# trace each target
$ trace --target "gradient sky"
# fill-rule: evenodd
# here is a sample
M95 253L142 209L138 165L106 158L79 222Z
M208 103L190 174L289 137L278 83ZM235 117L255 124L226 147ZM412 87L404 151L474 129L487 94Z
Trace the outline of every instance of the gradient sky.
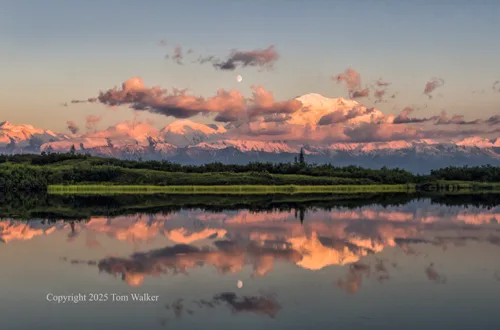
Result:
M3 0L0 4L0 60L2 67L0 94L3 104L0 110L0 120L8 120L16 124L27 123L64 132L67 119L83 125L85 116L92 114L102 115L101 128L134 117L131 110L111 111L99 104L86 104L64 107L59 104L73 100L96 96L98 91L117 86L130 77L140 76L148 86L187 88L196 95L211 96L220 88L236 88L249 95L251 84L258 84L273 92L278 101L314 91L328 97L347 96L345 86L334 83L330 78L350 67L360 72L363 83L369 83L381 77L392 83L390 91L400 92L393 102L376 106L386 113L398 113L403 107L428 104L428 108L417 111L419 116L435 114L444 109L450 114L464 114L467 119L483 118L500 113L500 94L491 89L493 82L500 79L499 61L500 43L496 42L500 25L500 1L376 1L372 0L342 1L302 0L278 1L202 1L188 0L178 1L150 0L142 2L125 0L87 1L52 0ZM225 72L216 71L209 65L188 64L181 66L163 58L177 43L185 49L193 48L196 53L211 54L223 57L232 49L250 50L275 45L281 56L274 71L260 72L254 68ZM433 77L442 77L447 83L435 92L443 96L428 100L422 93L426 82ZM173 119L144 113L140 117L155 119L159 127ZM240 73L245 80L238 84L234 77ZM159 40L167 40L168 46L159 46ZM484 94L472 94L484 88Z

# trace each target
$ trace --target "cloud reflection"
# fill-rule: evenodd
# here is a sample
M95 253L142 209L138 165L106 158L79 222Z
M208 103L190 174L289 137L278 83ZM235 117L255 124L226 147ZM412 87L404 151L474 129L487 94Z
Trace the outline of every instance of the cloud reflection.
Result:
M446 277L445 277L437 272L433 263L431 263L425 270L426 275L429 280L439 284L443 284L446 283Z
M343 279L339 279L337 282L337 286L347 292L351 294L357 293L361 287L363 276L369 276L370 272L370 266L360 263L356 263L349 266L349 270L347 276Z
M210 300L202 299L193 301L194 304L199 310L208 308L211 309L222 306L227 308L234 314L248 313L271 318L275 318L282 308L281 304L278 301L275 294L262 294L250 296L248 295L242 295L240 296L233 292L222 292L213 295L213 296ZM174 318L179 319L187 315L192 315L196 313L192 308L188 308L188 306L183 299L176 299L170 304L165 304L165 309L172 312ZM161 319L160 322L162 324L171 319L167 317Z
M300 258L300 254L290 248L270 245L266 246L251 243L246 245L231 241L217 241L214 248L200 248L190 245L179 244L152 251L134 254L127 258L119 258L113 257L102 259L98 264L99 271L108 273L115 276L119 276L128 284L132 286L140 286L147 275L156 276L163 274L186 274L189 270L197 267L210 266L215 267L221 274L236 273L242 270L245 265L252 265L256 275L263 275L272 268L275 260L283 260L295 263Z
M418 202L389 208L374 206L351 208L317 209L306 212L303 223L296 219L294 210L263 212L252 212L248 210L231 210L219 213L210 213L197 209L182 210L176 213L109 217L91 217L89 221L71 222L56 221L52 222L35 221L25 222L9 220L0 220L0 238L7 243L17 240L27 240L57 232L69 238L68 245L78 241L88 248L102 247L100 241L107 238L130 243L149 242L162 238L166 246L158 249L144 249L131 255L106 257L96 261L86 261L67 256L69 263L77 265L83 264L98 268L100 272L121 278L127 285L140 286L148 277L183 274L187 274L201 267L212 267L222 274L236 274L247 267L251 269L253 277L265 276L274 270L277 263L291 264L303 270L316 271L327 267L347 265L349 271L345 278L338 280L337 285L346 291L353 293L359 290L364 276L368 276L370 271L378 281L382 282L390 278L386 260L381 259L379 253L387 249L403 250L407 255L428 258L427 254L419 251L419 246L427 245L444 249L464 246L470 242L500 246L497 221L500 217L500 207L483 208L472 206L467 209L453 205L447 206L432 204L428 202ZM433 281L442 282L444 278L432 264L425 269L426 276ZM369 269L362 268L363 263L369 265Z

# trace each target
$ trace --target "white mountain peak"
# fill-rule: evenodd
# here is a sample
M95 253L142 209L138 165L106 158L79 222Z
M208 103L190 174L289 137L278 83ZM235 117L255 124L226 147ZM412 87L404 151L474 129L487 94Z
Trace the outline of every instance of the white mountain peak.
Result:
M384 157L399 157L411 166L411 159L418 157L425 159L455 159L455 154L466 157L476 157L474 162L500 162L500 138L492 139L473 136L458 140L426 139L408 141L403 140L361 142L350 142L340 136L337 143L326 145L324 133L331 129L328 125L334 123L352 128L368 123L390 123L390 118L378 110L345 98L329 98L316 93L310 93L295 98L303 104L301 109L291 114L281 117L284 122L264 121L256 121L249 124L245 119L227 125L198 123L188 119L177 120L159 130L148 123L131 121L119 123L104 130L70 135L56 134L52 131L36 128L31 125L14 125L8 121L0 122L0 147L9 152L23 152L23 148L31 152L42 142L41 150L68 151L73 144L77 149L82 146L98 155L104 155L114 157L127 157L141 153L153 153L152 157L170 157L184 161L202 162L215 159L220 156L227 157L226 161L240 161L229 157L259 157L289 161L292 154L300 151L301 132L312 132L307 140L308 145L303 145L305 153L322 161L345 161L351 156L353 161L359 156L362 162L368 156L378 161ZM269 136L256 136L246 133L252 123L251 130L278 128L277 132L289 132L281 129L282 124L294 134L275 136L276 141L268 141ZM234 153L232 148L249 155ZM318 125L323 117L322 125Z
M124 142L133 140L143 144L148 144L148 136L158 136L159 130L145 122L125 121L109 127L107 129L85 134L82 136L88 140L103 140L110 139L114 144L119 143L126 143ZM77 136L77 140L82 138Z
M194 131L199 131L203 133L208 135L227 132L224 127L216 125L210 125L198 123L192 121L187 119L183 119L181 120L177 120L168 125L164 127L161 131L167 133L183 134Z
M55 133L49 130L47 130L36 128L32 125L26 124L17 125L12 123L8 121L4 121L0 123L0 145L8 144L15 141L16 145L21 146L27 145L30 139L35 136L39 138L44 141L47 141L51 139L57 137Z
M316 93L309 93L298 97L295 99L301 101L304 106L325 107L329 107L334 104L338 106L355 106L360 104L354 100L345 99L341 97L335 98L328 98L320 94Z
M461 146L483 148L500 147L500 138L493 139L489 139L475 136L471 137L465 138L462 140L457 142L456 145Z
M181 120L178 120L164 127L160 132L161 138L168 143L183 147L200 143L212 138L219 136L227 131L224 127L217 125L211 125L194 122L190 120L185 119Z
M328 98L316 93L309 93L296 98L296 99L302 103L303 108L291 115L291 119L287 121L289 124L304 125L310 124L308 125L316 126L322 117L331 113L338 112L346 116L351 110L356 108L358 109L367 110L368 108L354 100L345 99L341 97L337 98ZM370 111L366 111L367 114L359 115L354 118L347 120L344 124L358 125L362 123L367 123L381 120L385 117L383 113L375 108Z
M204 142L192 147L196 148L213 149L222 149L230 147L236 148L240 151L245 152L256 151L260 152L279 153L283 152L292 153L298 153L300 149L294 146L291 146L284 142L264 141L240 140L221 140L210 143Z

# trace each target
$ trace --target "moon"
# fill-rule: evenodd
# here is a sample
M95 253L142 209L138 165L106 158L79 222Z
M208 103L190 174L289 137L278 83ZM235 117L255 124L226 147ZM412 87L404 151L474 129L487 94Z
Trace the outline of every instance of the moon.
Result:
M238 75L236 78L237 82L241 82L243 79L241 75Z
M237 286L238 288L242 288L243 286L243 282L240 280L237 281Z

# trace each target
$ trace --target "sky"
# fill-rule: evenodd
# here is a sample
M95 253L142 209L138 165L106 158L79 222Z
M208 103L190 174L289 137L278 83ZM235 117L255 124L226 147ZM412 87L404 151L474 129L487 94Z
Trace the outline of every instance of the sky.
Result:
M422 108L414 116L429 117L444 110L451 114L464 115L466 119L486 118L500 113L500 94L492 89L493 82L500 79L500 69L497 62L500 54L500 43L495 41L500 30L500 1L376 1L372 0L342 1L305 0L273 1L197 1L193 0L173 1L148 0L143 2L124 0L89 1L49 0L5 0L0 3L0 58L2 77L0 84L0 119L19 124L27 123L58 131L66 130L68 119L84 126L87 115L102 116L101 127L132 119L135 113L128 109L113 112L100 102L62 106L67 101L97 97L99 92L118 86L131 77L141 77L145 85L184 89L197 96L211 97L220 89L237 89L246 96L252 95L251 85L259 85L271 92L276 100L281 101L312 92L329 97L348 97L347 88L331 79L351 67L360 73L363 86L380 78L391 83L388 94L397 93L397 97L386 103L374 104L374 98L357 101L376 107L385 113L396 114L406 107ZM194 50L192 57L214 55L224 60L233 49L247 51L274 46L280 57L271 71L249 66L232 70L217 70L212 66L188 62L181 66L164 56L172 53L175 45ZM444 84L435 90L432 100L423 94L426 83L434 77L443 79ZM175 118L141 111L142 119L152 119L159 128ZM195 117L202 122L212 122L208 117ZM239 84L235 79L238 74L244 78Z

